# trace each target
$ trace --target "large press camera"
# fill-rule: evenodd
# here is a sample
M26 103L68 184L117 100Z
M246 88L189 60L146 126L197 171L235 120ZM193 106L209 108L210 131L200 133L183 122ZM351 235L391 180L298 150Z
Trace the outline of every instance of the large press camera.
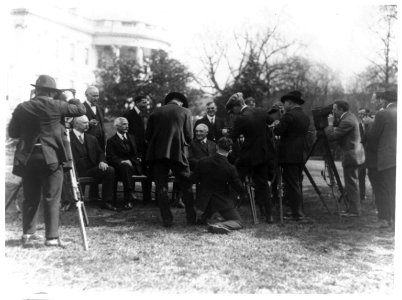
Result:
M328 117L332 112L333 106L331 103L330 105L323 107L317 107L312 109L313 119L316 130L322 130L328 126Z

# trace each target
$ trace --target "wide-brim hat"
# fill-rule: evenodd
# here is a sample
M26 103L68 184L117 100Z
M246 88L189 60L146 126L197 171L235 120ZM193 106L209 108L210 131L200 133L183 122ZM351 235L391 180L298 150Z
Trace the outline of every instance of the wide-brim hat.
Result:
M47 75L40 75L36 81L36 83L35 84L31 84L32 86L50 90L59 91L56 86L56 81L51 76Z
M183 103L183 107L188 108L188 102L186 97L182 94L178 92L170 92L165 98L165 104L166 104L175 99Z
M281 102L284 103L286 99L287 100L290 100L297 104L304 104L305 101L301 98L302 96L301 92L297 91L293 91L281 97Z

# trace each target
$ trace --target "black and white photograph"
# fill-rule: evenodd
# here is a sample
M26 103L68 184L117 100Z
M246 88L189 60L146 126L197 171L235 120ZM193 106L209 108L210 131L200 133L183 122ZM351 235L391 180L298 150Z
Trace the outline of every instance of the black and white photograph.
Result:
M397 1L348 1L130 0L99 1L57 0L13 0L1 4L3 41L1 97L4 152L4 173L3 284L3 299L101 299L187 295L288 295L397 296L401 291L400 255L401 251L397 202L401 172L397 168L398 47L401 27Z

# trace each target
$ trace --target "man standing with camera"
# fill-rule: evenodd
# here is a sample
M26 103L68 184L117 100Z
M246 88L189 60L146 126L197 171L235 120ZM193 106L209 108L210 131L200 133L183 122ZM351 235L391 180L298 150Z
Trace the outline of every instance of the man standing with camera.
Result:
M267 223L274 223L272 212L272 204L268 182L270 179L270 171L273 171L274 163L274 150L272 142L269 137L268 126L271 121L267 112L262 109L254 108L250 108L244 103L243 94L239 92L232 95L226 103L226 110L230 113L237 114L230 137L235 142L242 134L244 137L244 141L241 145L239 151L235 164L240 175L243 179L249 175L255 184L255 194L256 202L260 207L262 213L265 217Z
M349 105L346 101L338 100L333 105L333 116L329 114L328 121L328 126L325 131L329 141L337 141L342 151L342 165L344 173L345 190L349 205L349 210L343 215L347 217L353 217L360 216L361 212L358 172L359 166L364 163L365 159L364 150L361 141L359 127L359 123L355 115L349 112ZM336 122L333 121L335 117Z
M68 102L53 99L61 92L56 87L55 79L47 75L40 75L35 84L35 98L18 105L14 111L8 129L10 137L19 139L14 160L13 174L22 177L24 196L22 218L23 228L22 243L24 247L44 239L36 234L36 225L39 212L39 205L43 194L46 246L61 246L58 232L59 222L60 199L63 180L63 163L68 162L69 156L64 141L65 129L61 123L62 117L73 117L85 114L85 106L75 99Z
M302 173L305 162L305 156L307 137L310 121L307 115L302 110L301 105L305 102L302 98L302 94L298 91L293 91L281 97L285 112L281 119L273 122L274 129L274 133L281 138L280 141L278 155L278 162L283 169L282 173L285 191L284 196L284 202L289 204L293 220L298 221L303 220L305 216L303 209L302 180Z

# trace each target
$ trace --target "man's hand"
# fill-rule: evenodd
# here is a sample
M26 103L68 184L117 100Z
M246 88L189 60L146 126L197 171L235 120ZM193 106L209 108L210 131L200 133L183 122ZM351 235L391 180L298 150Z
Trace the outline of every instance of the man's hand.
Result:
M329 126L333 126L334 121L334 117L333 114L329 114L328 117L328 124Z
M108 164L103 162L100 162L98 166L100 170L101 169L103 171L107 170L108 166Z
M92 126L97 126L98 125L98 121L96 119L92 119L89 121L89 125Z
M277 126L280 122L279 120L276 120L272 122L268 127L273 127Z
M130 160L122 160L121 163L126 164L128 164L131 168L132 166L132 164Z
M374 118L372 118L369 116L364 116L362 120L363 124L368 125L372 124L374 122Z

